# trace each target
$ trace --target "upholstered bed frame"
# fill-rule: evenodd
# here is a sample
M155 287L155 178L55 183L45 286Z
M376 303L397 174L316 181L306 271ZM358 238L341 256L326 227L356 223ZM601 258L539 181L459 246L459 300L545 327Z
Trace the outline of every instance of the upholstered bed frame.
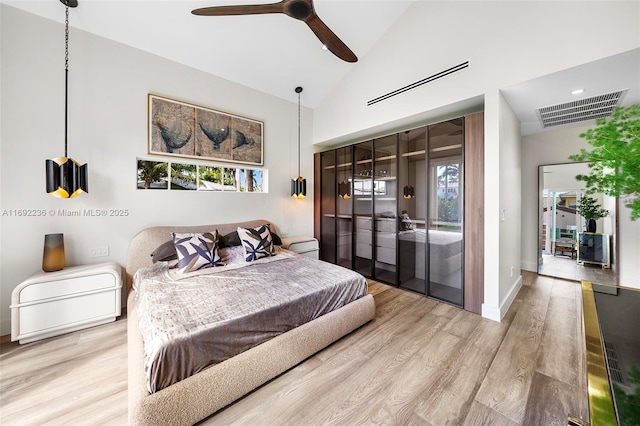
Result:
M193 376L152 394L147 391L144 372L142 339L138 327L138 319L134 299L135 292L131 291L132 277L138 269L152 264L150 254L159 245L170 239L171 232L205 232L217 229L223 236L239 227L255 227L269 222L263 219L245 222L197 226L161 226L144 229L133 238L128 248L126 271L126 282L128 292L128 412L130 425L191 425L207 417L299 363L372 319L375 314L375 306L372 295L368 295L292 330L218 364L212 366Z

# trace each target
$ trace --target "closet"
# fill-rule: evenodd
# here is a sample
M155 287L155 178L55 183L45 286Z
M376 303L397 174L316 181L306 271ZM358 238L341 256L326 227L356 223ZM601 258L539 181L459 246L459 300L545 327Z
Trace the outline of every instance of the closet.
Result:
M320 244L320 258L357 271L370 278L431 297L480 313L483 295L483 201L484 197L483 112L404 131L315 154L315 232Z

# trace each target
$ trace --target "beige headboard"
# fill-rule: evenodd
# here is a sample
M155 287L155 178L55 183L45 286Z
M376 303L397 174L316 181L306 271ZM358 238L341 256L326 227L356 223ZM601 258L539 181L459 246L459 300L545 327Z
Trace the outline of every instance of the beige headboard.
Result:
M269 223L269 221L261 219L251 221L210 225L186 226L157 226L144 229L134 236L129 245L127 253L126 268L126 282L127 294L131 289L133 276L138 269L152 265L151 253L161 244L171 239L171 232L201 232L214 231L217 229L220 235L225 235L236 230L238 226L243 227L254 227ZM275 227L270 223L271 231L276 232Z

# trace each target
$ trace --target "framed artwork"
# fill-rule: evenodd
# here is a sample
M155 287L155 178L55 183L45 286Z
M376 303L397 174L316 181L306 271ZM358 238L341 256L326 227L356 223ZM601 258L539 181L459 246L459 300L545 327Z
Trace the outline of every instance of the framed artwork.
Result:
M226 113L208 108L149 94L148 99L148 150L149 154L238 163L254 165L263 165L263 122Z

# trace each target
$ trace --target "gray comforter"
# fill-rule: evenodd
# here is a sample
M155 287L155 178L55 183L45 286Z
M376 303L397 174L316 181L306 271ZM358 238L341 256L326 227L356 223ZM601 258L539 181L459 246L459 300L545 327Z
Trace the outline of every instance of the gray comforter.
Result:
M149 392L153 393L190 376L213 364L220 362L355 300L367 294L367 282L362 276L348 269L281 250L278 255L246 264L237 253L238 248L231 248L222 257L229 266L206 269L188 274L177 274L164 262L138 271L133 279L140 326L144 342L145 370Z

